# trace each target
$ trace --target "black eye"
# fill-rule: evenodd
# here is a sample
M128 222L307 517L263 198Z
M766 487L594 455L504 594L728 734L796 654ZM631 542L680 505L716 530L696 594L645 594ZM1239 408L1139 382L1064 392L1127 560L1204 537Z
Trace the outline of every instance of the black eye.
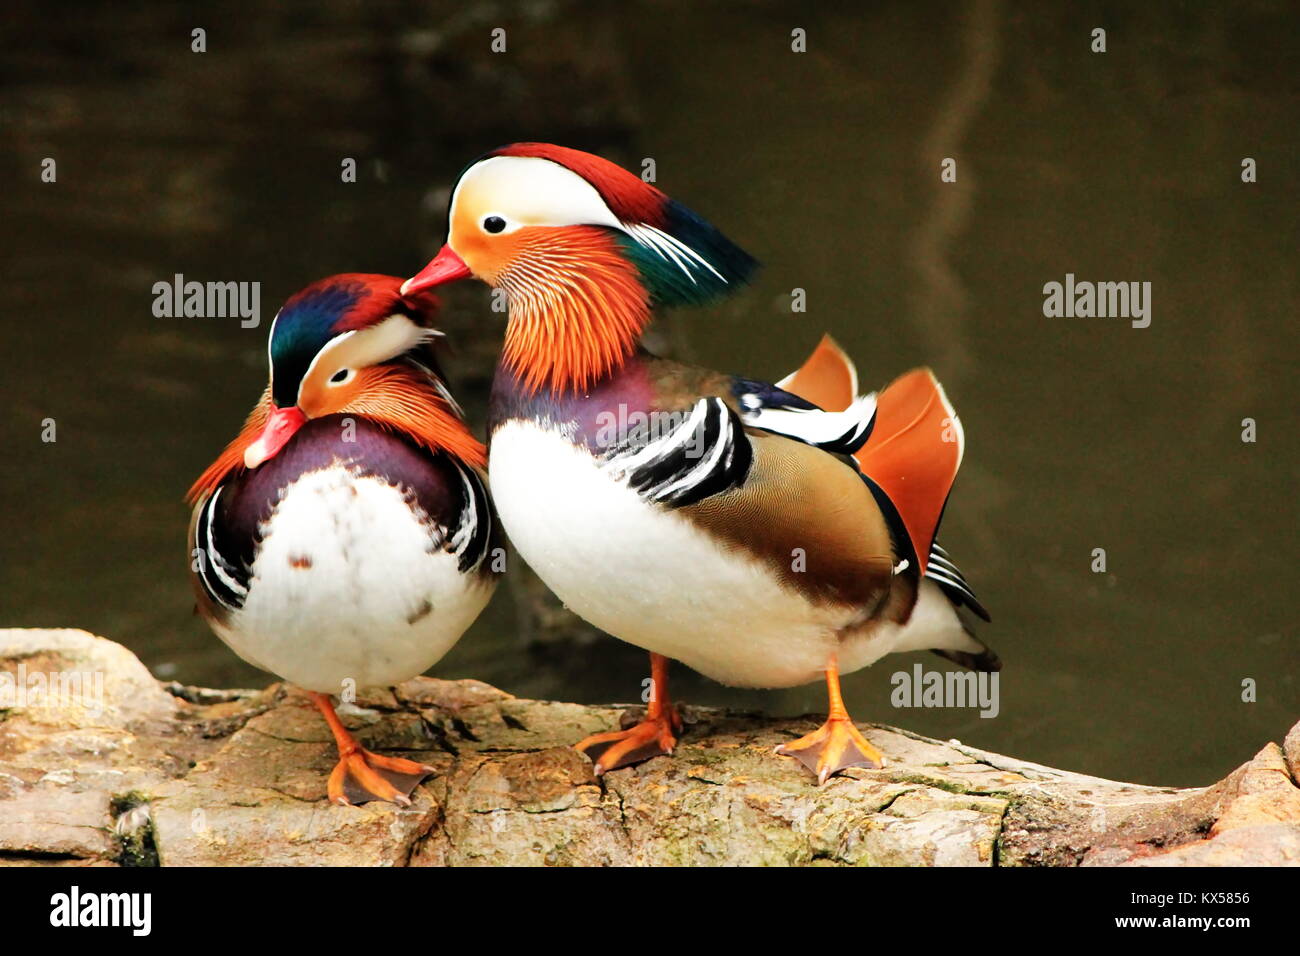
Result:
M346 380L349 374L350 370L346 368L341 369L332 376L329 381L333 383L340 383Z
M503 231L506 226L506 222L501 216L488 216L483 223L483 228L486 232L495 234Z

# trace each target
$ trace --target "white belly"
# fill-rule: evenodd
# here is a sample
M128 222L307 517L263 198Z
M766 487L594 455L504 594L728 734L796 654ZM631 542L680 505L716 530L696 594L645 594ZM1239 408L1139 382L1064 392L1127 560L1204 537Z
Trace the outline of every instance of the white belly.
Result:
M213 625L224 641L244 659L306 689L337 694L347 687L387 686L418 675L441 659L479 614L492 593L492 584L459 572L456 557L435 546L428 526L415 518L399 491L378 478L357 476L345 468L337 467L306 474L287 488L269 523L254 564L245 604L225 625Z
M893 642L870 628L842 640L837 634L854 612L815 604L780 584L776 576L747 553L724 547L681 515L645 502L632 490L603 471L594 457L557 434L531 422L511 421L493 434L489 466L491 487L501 520L517 551L571 610L615 637L682 662L717 681L735 686L789 687L821 679L829 657L836 653L843 673L862 668L887 652Z

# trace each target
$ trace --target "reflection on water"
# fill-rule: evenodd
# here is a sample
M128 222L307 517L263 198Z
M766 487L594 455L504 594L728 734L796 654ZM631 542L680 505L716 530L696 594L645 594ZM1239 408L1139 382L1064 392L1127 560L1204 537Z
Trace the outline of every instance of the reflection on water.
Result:
M713 219L767 263L754 289L707 313L677 313L655 329L655 346L709 366L777 378L829 328L857 359L864 383L880 384L916 363L934 366L964 418L969 449L943 537L996 617L984 634L1005 660L1000 716L890 708L890 673L929 657L893 658L846 681L853 713L1087 772L1172 785L1209 782L1281 735L1300 712L1290 588L1296 567L1293 420L1296 184L1284 165L1297 149L1293 32L1283 5L1072 15L989 2L856 13L818 8L792 23L780 4L746 4L745 13L678 1L626 4L319 4L317 13L216 5L207 16L208 53L190 53L188 16L153 4L79 5L55 21L32 2L11 11L0 93L7 254L0 587L5 625L85 627L127 642L159 675L211 685L264 683L192 618L185 573L183 489L234 432L263 384L265 324L152 317L152 283L172 277L262 283L264 313L309 280L346 269L411 273L438 244L448 184L467 160L502 141L541 138L598 150L627 163L655 157L660 185ZM523 577L499 598L436 673L479 677L521 694L593 701L635 699L645 667L640 652L592 633L543 605ZM1155 312L1148 330L1110 319L1044 319L1041 287L1070 273L1094 281L1151 281ZM447 295L454 383L479 421L501 326L480 289ZM823 708L822 688L735 692L680 671L685 699L790 713ZM1110 52L1090 54L1087 33L1105 19ZM508 54L489 53L488 30L507 27ZM789 52L791 26L808 30L808 53ZM341 158L358 158L358 183L341 183ZM1259 183L1240 183L1244 156L1259 161ZM793 287L807 290L808 313L788 312ZM39 182L43 158L57 159L57 183ZM957 159L957 182L940 183L942 158ZM1240 442L1245 417L1258 421L1258 443ZM1241 703L1243 679L1258 681L1258 703ZM1107 574L1089 570L1095 548L1107 551ZM44 419L56 420L57 442L39 441Z

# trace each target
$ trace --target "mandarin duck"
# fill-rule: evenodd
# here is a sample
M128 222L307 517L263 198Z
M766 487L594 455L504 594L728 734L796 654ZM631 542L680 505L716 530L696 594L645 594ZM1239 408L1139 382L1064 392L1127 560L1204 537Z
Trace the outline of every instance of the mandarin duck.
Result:
M668 659L675 659L726 685L779 689L825 679L829 696L829 717L817 731L778 748L811 769L820 782L849 766L883 767L884 758L851 721L841 698L839 676L870 664L889 652L928 648L970 667L998 669L998 658L970 632L968 616L989 617L934 536L963 453L962 425L931 372L912 370L876 395L858 395L855 368L833 341L826 338L799 370L776 385L656 358L638 345L640 334L658 307L701 304L738 289L757 263L702 218L623 168L591 154L547 144L523 143L498 149L466 168L452 191L447 243L426 267L402 286L407 295L471 275L504 292L509 313L504 347L493 384L489 417L489 480L502 524L517 551L570 609L611 635L650 651L652 676L646 718L626 730L592 735L576 745L594 758L597 773L673 751L682 724L667 687Z
M290 298L275 317L269 335L270 382L240 433L192 485L189 539L198 612L240 658L305 689L323 715L337 744L339 760L327 781L328 798L337 805L381 799L409 806L411 790L433 769L411 760L373 753L360 746L340 721L329 696L351 688L386 686L420 675L444 656L484 608L497 583L490 556L500 541L483 475L485 449L471 434L441 378L430 341L439 333L428 324L436 305L429 296L400 296L400 278L346 273L317 281Z

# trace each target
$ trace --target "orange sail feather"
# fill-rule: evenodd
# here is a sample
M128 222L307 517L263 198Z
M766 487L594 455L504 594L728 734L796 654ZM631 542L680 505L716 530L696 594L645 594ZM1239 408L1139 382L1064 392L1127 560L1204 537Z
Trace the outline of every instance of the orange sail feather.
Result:
M899 514L915 552L921 575L926 571L930 550L951 488L962 459L964 440L961 423L937 380L929 369L914 369L895 380L878 395L876 417L870 438L854 455L861 471L883 491ZM856 396L857 378L853 363L833 339L827 334L800 368L778 384L784 389L833 413L846 409Z

